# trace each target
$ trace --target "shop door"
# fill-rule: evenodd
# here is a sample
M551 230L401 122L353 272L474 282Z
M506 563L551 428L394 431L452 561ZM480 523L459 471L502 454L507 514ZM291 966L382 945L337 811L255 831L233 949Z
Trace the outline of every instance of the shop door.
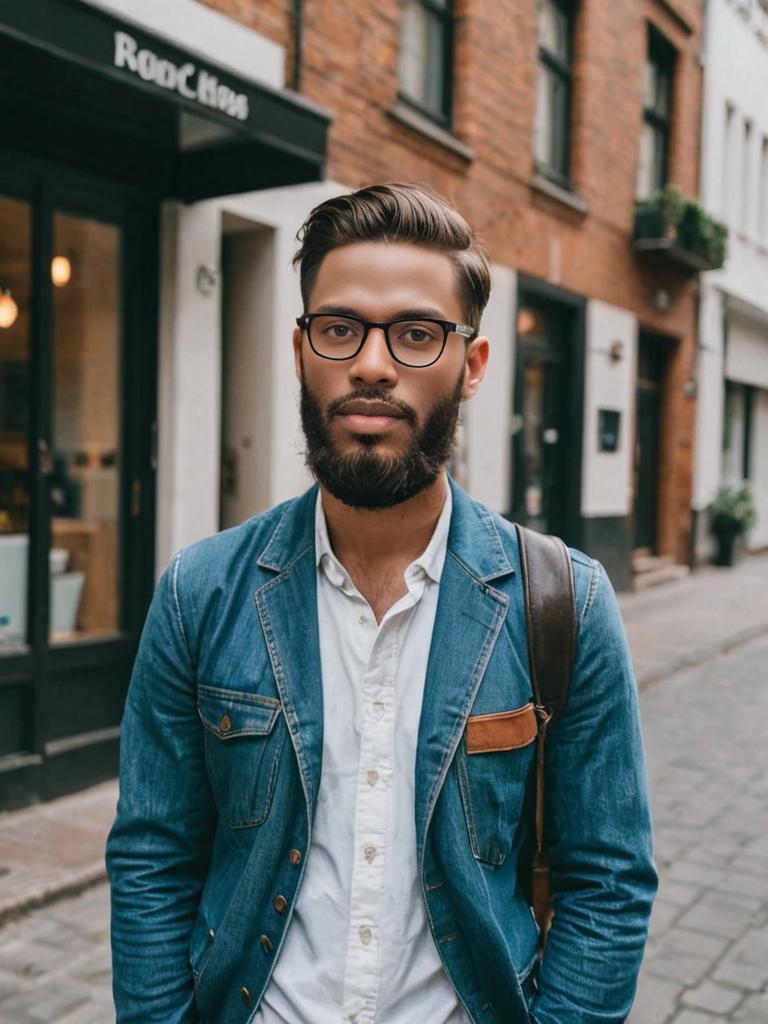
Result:
M514 491L513 514L515 519L537 530L563 537L567 534L567 470L566 461L570 399L566 387L570 323L570 314L553 303L525 302L518 317L518 338L519 352L515 408L519 410L520 426L515 439Z
M635 496L634 515L635 527L634 546L636 550L655 553L657 536L658 494L659 426L661 385L663 371L664 343L650 336L641 335L639 340L636 418L637 424L635 455Z
M153 261L153 212L133 196L112 192L103 185L27 169L0 188L0 809L79 788L115 772L120 716L139 627L152 582L153 488L152 441L153 403L153 292L146 273Z

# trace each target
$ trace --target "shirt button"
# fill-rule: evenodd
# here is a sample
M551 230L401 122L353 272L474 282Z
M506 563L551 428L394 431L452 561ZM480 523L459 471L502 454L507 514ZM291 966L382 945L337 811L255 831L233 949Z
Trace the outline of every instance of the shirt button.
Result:
M241 990L241 999L243 1003L247 1006L249 1006L251 1002L251 995L249 990L247 987L243 986Z
M262 934L259 941L266 953L271 953L273 949L273 945L271 941L267 935Z
M289 860L291 864L295 866L299 864L301 860L302 855L300 851L296 849L292 849L289 853Z
M367 776L367 781L372 787L376 785L379 779L379 774L377 770L373 769L368 771Z
M372 938L372 933L371 929L367 926L362 926L359 930L360 939L363 944L367 946L371 942Z
M359 617L358 621L360 625L366 625L368 620L367 620L366 616L361 614Z
M273 900L273 905L275 909L278 913L283 913L287 907L287 902L286 898L282 895L277 895Z
M377 851L375 846L369 845L364 848L364 852L365 858L369 864L372 863L376 856Z

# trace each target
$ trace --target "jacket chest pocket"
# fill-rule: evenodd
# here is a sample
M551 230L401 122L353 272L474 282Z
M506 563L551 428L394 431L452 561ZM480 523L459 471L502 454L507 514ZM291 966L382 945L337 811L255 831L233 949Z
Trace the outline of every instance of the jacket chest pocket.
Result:
M198 713L205 730L205 752L207 769L220 817L235 829L261 825L268 816L286 729L275 727L281 708L279 700L259 695L205 686L198 686Z
M472 853L477 859L495 865L501 865L511 849L524 804L528 781L533 769L536 745L537 721L532 703L521 708L489 715L470 716L463 738L456 755L456 768Z

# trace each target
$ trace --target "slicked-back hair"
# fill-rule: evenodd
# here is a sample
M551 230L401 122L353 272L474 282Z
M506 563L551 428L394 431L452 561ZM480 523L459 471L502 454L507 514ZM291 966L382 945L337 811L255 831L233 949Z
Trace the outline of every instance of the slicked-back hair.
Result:
M454 261L458 289L467 323L477 329L490 292L490 275L487 257L467 222L449 202L435 191L418 184L391 183L368 186L355 192L326 200L312 210L297 235L300 246L292 262L299 267L301 292L305 310L308 311L308 298L323 260L334 249L357 242L372 241L414 243L447 255Z

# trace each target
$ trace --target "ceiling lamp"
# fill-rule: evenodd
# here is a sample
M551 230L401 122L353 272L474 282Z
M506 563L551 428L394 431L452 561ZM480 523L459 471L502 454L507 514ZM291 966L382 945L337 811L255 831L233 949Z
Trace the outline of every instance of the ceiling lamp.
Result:
M11 295L10 290L0 291L0 329L6 329L11 327L15 322L18 316L18 307Z
M72 273L72 265L70 260L64 256L55 256L51 262L51 278L55 287L64 287L69 283Z

